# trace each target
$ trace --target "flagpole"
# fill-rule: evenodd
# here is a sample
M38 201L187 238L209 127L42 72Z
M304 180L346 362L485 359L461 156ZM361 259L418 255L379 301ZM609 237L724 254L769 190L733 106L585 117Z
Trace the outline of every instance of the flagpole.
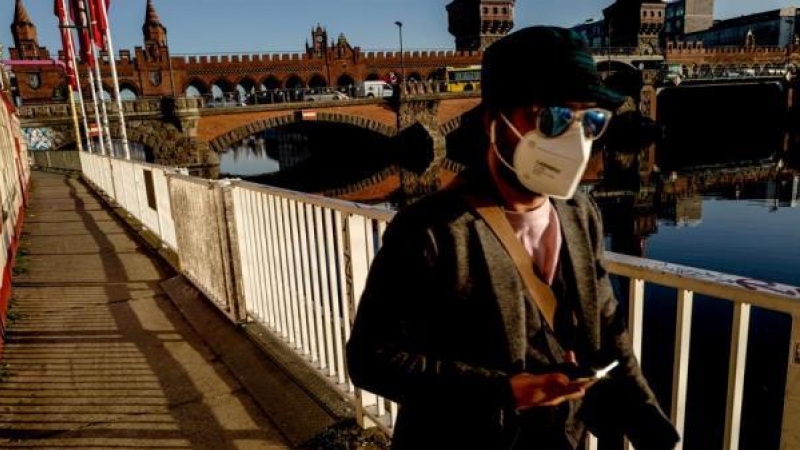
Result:
M78 95L78 101L80 104L82 118L84 129L87 139L87 146L90 153L94 153L94 146L91 138L89 129L85 102L83 96L82 88L80 82L79 73L76 69L75 72L77 79L76 88ZM73 50L72 56L74 67L77 67L77 60ZM72 96L72 89L70 86L70 92Z
M80 134L80 127L78 118L78 114L75 102L73 90L70 86L68 89L69 93L69 97L70 107L72 112L72 116L74 124L74 130L76 134L76 141L78 153L83 151L82 140Z
M95 62L94 67L96 80L97 100L99 101L100 111L102 118L101 141L104 136L106 140L106 145L109 155L114 156L113 143L111 135L105 98L103 96L103 88L102 77L100 69L100 61L98 53L93 43L92 34L93 34L92 25L92 19L90 7L88 0L78 0L82 1L85 10L87 31L90 36L88 44L89 49Z
M90 31L90 24L84 0L68 0L75 27L78 33L81 51L81 59L86 67L89 83L89 88L94 109L95 123L99 137L98 141L100 149L100 153L104 156L108 154L104 140L101 114L98 104L98 93L102 91L102 84L100 74L98 69L97 85L95 85L95 78L91 70L96 67L96 63ZM113 151L113 147L109 147L109 152Z
M118 111L120 126L122 143L125 159L130 160L131 158L130 150L128 141L123 109L122 100L120 94L119 83L116 66L114 48L112 42L109 22L105 5L101 2L96 9L100 10L97 14L101 15L102 21L105 25L104 36L110 61L112 75L113 85Z
M86 61L87 67L87 73L89 78L90 90L94 108L95 121L97 126L98 132L100 132L99 139L98 139L100 150L100 154L105 156L107 154L105 148L105 144L103 138L102 131L102 127L100 115L98 107L97 97L94 78L91 65Z
M63 17L59 17L62 26L66 28L66 37L68 49L65 49L72 65L73 76L76 78L75 89L77 90L84 130L87 140L87 148L90 153L94 152L93 145L91 138L89 129L86 109L81 86L75 49L67 13L69 5L67 4L67 0L57 0L61 2L64 12ZM82 142L79 129L77 129L76 139L78 142L78 149L82 151ZM71 105L74 111L74 92L70 83L69 88Z

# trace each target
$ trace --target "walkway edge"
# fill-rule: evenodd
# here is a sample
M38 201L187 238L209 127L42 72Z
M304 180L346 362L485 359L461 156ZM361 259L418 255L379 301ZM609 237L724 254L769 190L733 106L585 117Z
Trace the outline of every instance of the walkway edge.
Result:
M230 371L265 412L294 448L305 447L340 430L356 426L355 412L351 403L337 388L307 361L300 357L272 332L254 324L235 324L226 316L180 272L177 256L163 246L162 242L126 211L100 192L95 185L81 174L79 178L92 192L126 227L127 231L145 247L149 253L167 266L177 275L161 283L162 288L187 321L198 333L213 352Z

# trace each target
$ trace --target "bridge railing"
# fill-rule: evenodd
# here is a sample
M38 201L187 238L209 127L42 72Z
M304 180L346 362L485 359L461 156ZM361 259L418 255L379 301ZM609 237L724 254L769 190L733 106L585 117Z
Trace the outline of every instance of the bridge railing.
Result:
M29 159L35 166L52 168L71 171L80 171L82 167L80 155L77 151L28 151Z
M177 170L136 161L131 161L93 154L80 152L80 162L85 177L110 198L121 206L160 239L164 244L173 250L177 249L176 229L171 204L171 198L167 184L167 174L176 173ZM38 153L60 153L58 152L35 152Z
M398 410L397 404L354 387L346 374L345 345L372 258L380 248L382 234L392 217L392 211L238 181L211 181L180 175L169 169L93 155L83 154L84 174L96 187L120 200L132 215L144 217L141 208L152 203L143 172L160 170L166 180L154 198L160 212L170 211L176 237L174 243L182 272L234 320L255 323L279 337L355 405L362 423L376 425L391 433ZM687 427L688 380L698 373L689 363L693 328L710 326L705 320L718 321L724 319L694 314L695 296L725 302L733 309L726 380L711 380L727 386L723 434L724 450L738 449L746 396L760 394L744 392L751 312L757 308L789 315L792 324L790 340L783 348L788 349L781 428L781 449L796 450L800 448L800 357L800 288L786 285L607 252L606 265L618 286L627 285L629 326L635 351L642 361L657 356L642 353L642 342L648 333L660 333L658 327L648 327L643 314L646 304L667 302L676 315L672 361L672 386L669 399L661 399L670 406L672 420L682 433ZM651 293L654 286L674 290L674 297L667 300ZM597 441L590 439L590 448L597 448ZM703 387L692 395L703 397Z

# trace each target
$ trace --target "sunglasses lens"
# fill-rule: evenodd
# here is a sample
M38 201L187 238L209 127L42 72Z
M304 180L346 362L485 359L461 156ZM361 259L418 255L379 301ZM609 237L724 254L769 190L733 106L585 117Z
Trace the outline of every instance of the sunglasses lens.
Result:
M563 107L546 107L539 114L538 130L545 136L550 137L556 137L564 133L570 126L574 119L574 113L571 109Z
M583 130L587 137L598 138L604 131L610 119L610 115L608 112L600 110L588 110L584 112L582 119Z

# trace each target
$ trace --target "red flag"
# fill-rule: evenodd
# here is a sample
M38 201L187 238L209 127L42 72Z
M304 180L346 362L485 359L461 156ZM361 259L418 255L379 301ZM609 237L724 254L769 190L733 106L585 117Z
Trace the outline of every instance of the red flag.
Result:
M91 35L89 28L90 25L88 19L87 12L84 6L84 0L70 0L70 9L71 15L76 26L78 28L81 60L92 68L94 65L94 58Z
M97 30L104 36L108 28L108 11L110 4L110 0L90 0L93 4L93 9L96 14L94 15L95 19L96 25Z
M74 64L74 49L69 28L67 28L67 20L63 0L55 0L55 14L58 15L61 34L63 52L64 52L66 66L65 69L65 73L69 84L73 90L77 90L78 86Z
M96 46L100 49L104 50L106 49L105 40L105 36L107 28L107 22L108 0L87 0L90 14L92 38Z

